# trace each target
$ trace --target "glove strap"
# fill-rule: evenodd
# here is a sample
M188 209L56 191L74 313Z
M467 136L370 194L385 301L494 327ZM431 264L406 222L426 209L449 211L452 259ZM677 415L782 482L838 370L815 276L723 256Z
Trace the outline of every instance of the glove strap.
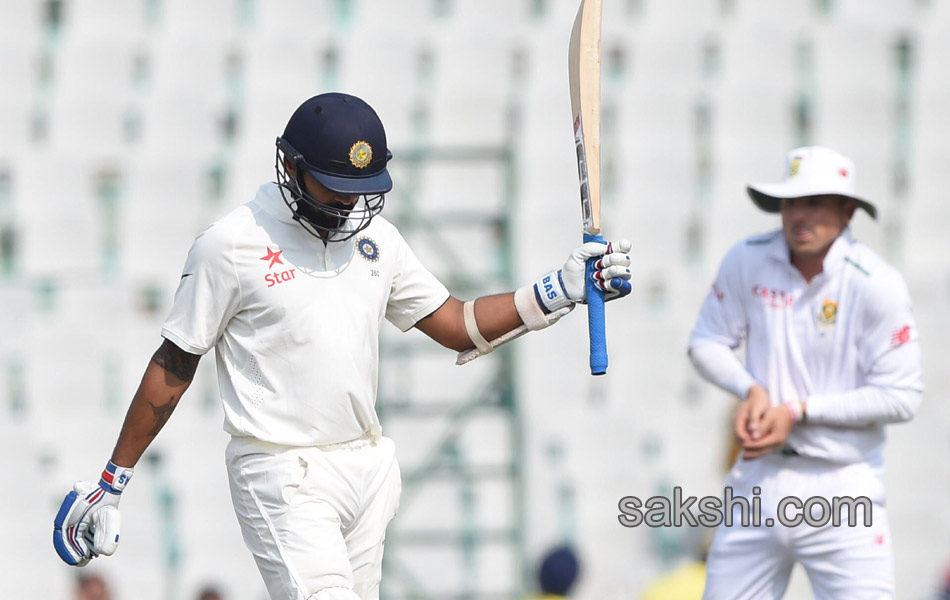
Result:
M120 467L109 461L100 478L99 485L109 493L117 494L121 494L132 477L134 469L130 468Z
M545 314L549 314L563 308L572 305L573 301L568 297L561 276L561 270L556 270L543 275L534 285L534 292L538 303L542 308Z

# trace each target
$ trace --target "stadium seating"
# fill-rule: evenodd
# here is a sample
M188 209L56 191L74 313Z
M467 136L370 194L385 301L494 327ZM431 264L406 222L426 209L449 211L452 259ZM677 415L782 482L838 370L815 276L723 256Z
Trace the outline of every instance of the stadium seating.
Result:
M0 308L0 448L5 472L31 494L6 494L0 510L12 516L1 555L9 597L67 597L74 574L61 566L49 546L49 521L73 480L95 477L111 450L129 399L160 337L186 252L198 232L274 178L274 143L291 111L311 94L339 89L367 98L387 125L395 186L384 215L400 224L418 254L462 296L528 282L562 263L580 233L576 166L568 120L567 38L578 4L564 0L125 0L2 0L0 9ZM945 0L631 0L605 3L604 50L603 210L605 235L633 239L634 292L626 307L607 306L611 372L603 379L586 375L586 325L582 307L555 328L520 339L505 358L518 375L511 419L486 414L453 428L392 412L386 425L408 474L438 459L498 465L519 448L520 498L496 482L463 488L438 480L410 492L395 526L397 548L413 529L447 530L465 523L468 535L517 527L530 553L561 535L575 536L588 570L578 598L628 598L667 564L672 533L626 530L616 524L615 505L622 495L662 493L673 483L696 495L720 491L731 399L699 380L684 355L689 330L722 256L740 237L778 227L778 218L757 212L745 194L746 183L778 179L785 150L812 142L835 147L856 159L860 191L882 210L878 225L859 214L853 230L906 274L922 333L927 397L919 419L892 432L887 451L889 504L900 597L923 598L947 557L933 552L934 533L948 529L945 448L950 382L941 363L947 351L950 254L945 229L950 219L950 69L950 3ZM207 580L222 581L234 600L264 599L262 584L232 516L222 458L226 442L210 355L177 414L143 459L124 505L125 533L118 556L94 563L115 582L116 598L188 598ZM411 362L399 349L424 340L386 328L379 387L390 402L409 397L424 406L464 402L482 393L493 372L486 362L453 368L454 353L436 348ZM425 564L437 589L497 594L523 582L510 547L490 540L473 553L415 545L388 569L404 575ZM394 576L394 598L420 592ZM510 217L510 231L476 226ZM799 577L787 598L810 597ZM415 161L435 149L440 160Z

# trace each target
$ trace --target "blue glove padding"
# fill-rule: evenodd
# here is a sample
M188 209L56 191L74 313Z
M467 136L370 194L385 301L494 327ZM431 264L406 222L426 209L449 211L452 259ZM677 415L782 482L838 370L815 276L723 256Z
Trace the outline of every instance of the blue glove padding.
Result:
M53 544L60 558L69 565L83 566L98 555L111 555L116 550L119 538L120 518L117 508L121 494L131 477L134 469L117 467L110 460L97 485L87 482L76 482L73 490L67 494L54 520Z
M596 286L605 292L605 300L610 300L628 295L632 288L629 281L631 274L629 267L631 260L628 254L633 245L627 239L612 243L587 242L575 248L562 268L544 275L535 285L536 298L547 314L574 303L586 303L586 262L589 258L601 256L596 265L592 278Z

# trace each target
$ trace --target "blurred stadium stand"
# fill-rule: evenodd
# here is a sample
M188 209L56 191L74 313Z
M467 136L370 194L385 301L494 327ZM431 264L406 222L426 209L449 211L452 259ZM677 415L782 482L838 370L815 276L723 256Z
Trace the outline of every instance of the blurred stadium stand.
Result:
M634 294L626 306L608 310L611 370L604 379L586 375L586 320L576 314L549 331L524 338L495 361L456 368L453 354L386 331L379 403L409 479L387 570L389 598L513 598L528 585L530 557L569 537L586 563L578 599L633 598L653 577L675 565L690 544L689 532L621 528L615 505L625 495L667 494L674 484L695 496L721 493L730 399L699 380L685 359L685 341L720 258L739 237L778 226L747 201L745 183L777 179L785 150L807 142L832 146L857 160L860 191L880 207L879 223L857 215L855 233L901 269L910 285L924 345L926 398L917 420L889 430L887 483L900 598L924 598L935 588L950 552L949 372L944 363L950 337L950 168L950 0L606 0L604 31L604 215L608 237L624 235L635 241ZM73 480L95 477L112 448L129 400L154 349L190 242L211 220L251 198L258 185L273 178L274 140L299 102L320 91L345 90L369 100L387 123L396 185L385 214L402 225L424 259L461 295L503 290L556 266L578 237L574 151L569 138L566 53L575 0L2 0L0 12L0 465L18 490L0 499L9 538L0 551L6 598L67 597L75 573L61 564L49 544L52 515ZM175 416L147 453L123 502L123 543L116 557L94 561L120 599L169 600L191 597L207 582L218 582L233 600L262 600L263 584L242 542L228 496L213 360L208 358ZM786 598L809 598L807 581L798 573ZM427 468L455 475L426 479ZM441 421L407 417L426 410Z

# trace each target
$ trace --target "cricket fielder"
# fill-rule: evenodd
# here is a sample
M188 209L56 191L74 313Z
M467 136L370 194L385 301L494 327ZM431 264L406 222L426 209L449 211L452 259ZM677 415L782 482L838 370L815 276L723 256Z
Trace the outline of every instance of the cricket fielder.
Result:
M882 453L886 424L911 420L920 404L922 392L920 350L907 287L899 273L870 249L853 238L848 226L857 207L876 218L876 207L856 195L854 163L826 147L804 147L787 154L784 179L779 183L749 185L747 191L760 210L781 214L782 229L743 240L727 252L689 341L689 356L702 377L741 398L733 428L743 448L727 479L735 494L761 500L763 527L739 525L718 528L709 555L704 599L781 599L795 562L804 565L816 599L856 600L894 598L892 547L885 508ZM807 498L864 497L871 501L868 512L856 505L857 527L827 525L783 526L779 521L779 503L785 497ZM789 521L802 516L797 503L781 512ZM745 339L745 366L733 352Z
M516 291L461 303L421 265L395 227L379 215L392 182L386 165L391 158L383 125L374 110L360 98L333 92L310 98L296 110L276 143L276 182L262 185L253 200L221 218L197 237L187 258L171 312L162 328L163 343L152 358L128 411L111 458L97 484L80 481L66 497L54 521L53 546L65 563L81 566L100 554L112 555L118 542L119 501L143 452L165 424L193 378L200 357L214 348L226 430L232 437L225 454L233 504L247 546L253 555L274 600L377 600L385 531L397 508L402 484L392 441L384 436L375 410L379 330L385 318L403 331L414 327L471 360L521 332L546 328L585 299L585 260L601 255L593 277L610 298L630 293L629 242L584 244L573 250L565 266Z

